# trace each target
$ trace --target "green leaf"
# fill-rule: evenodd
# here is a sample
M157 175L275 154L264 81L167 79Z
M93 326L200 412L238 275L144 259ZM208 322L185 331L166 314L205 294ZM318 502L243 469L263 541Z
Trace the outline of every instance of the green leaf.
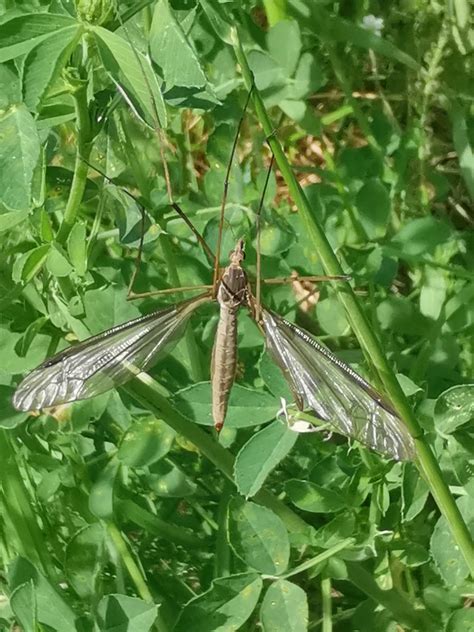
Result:
M260 611L260 619L262 626L263 632L306 632L308 624L308 607L307 596L304 590L298 586L286 580L278 580L269 587L264 597Z
M25 103L31 111L38 111L49 90L59 76L77 44L82 34L82 26L75 24L64 29L57 31L43 39L29 52L24 62L23 81L23 90Z
M17 71L13 64L4 63L0 63L0 110L5 110L10 106L20 102L22 100L21 91L21 82Z
M285 71L287 76L292 76L296 69L301 52L302 44L300 30L298 22L291 20L282 20L269 29L266 36L268 50L270 54Z
M400 249L399 256L403 258L403 255L418 256L429 252L433 252L437 246L448 241L451 236L451 229L449 225L432 217L424 217L408 221L393 238L392 244Z
M472 445L466 441L466 437L464 433L459 433L459 438L455 435L449 435L447 438L447 450L452 463L452 468L460 484L463 485L467 493L474 499L474 482L473 469L474 463Z
M13 272L12 276L14 281L26 284L30 282L42 268L47 258L51 248L50 244L45 244L32 249L25 253L16 260L13 267Z
M51 244L46 263L46 267L51 274L57 277L65 277L70 275L73 269L62 250L62 248L56 244Z
M30 323L17 344L16 348L18 355L24 357L27 353L34 339L38 333L48 321L48 319L45 315L36 319Z
M465 114L462 108L458 105L454 103L451 110L451 117L453 128L453 141L456 151L462 175L469 193L472 200L474 200L474 153L469 141L470 136L467 122Z
M285 230L285 227L279 222L278 217L274 217L270 223L263 226L260 231L260 242L261 254L264 256L278 256L287 251L295 240L295 236L291 231Z
M200 0L200 4L216 35L224 42L232 46L234 39L232 33L232 26L228 20L228 16L223 9L220 4L212 2L209 0Z
M244 573L237 575L215 579L209 590L193 599L186 604L176 625L172 632L176 632L226 632L239 629L251 615L258 601L262 587L262 579L254 573Z
M174 440L175 434L164 422L153 417L145 420L141 419L136 423L123 435L117 455L117 458L124 464L131 467L145 467L163 458L170 450Z
M77 222L73 227L68 237L67 244L67 248L70 260L76 273L80 276L84 276L87 269L87 253L86 230L85 224Z
M397 373L396 377L405 395L405 396L409 397L413 395L418 392L422 391L421 387L414 383L410 378L403 374Z
M248 565L262 573L273 575L279 575L287 570L290 552L290 548L287 530L283 522L274 512L267 508L254 503L245 501L241 498L233 498L229 504L227 529L229 542L236 555Z
M253 50L248 55L248 62L254 75L255 80L255 84L259 90L263 91L272 88L285 85L287 81L287 79L283 70L273 58L265 52L256 50Z
M91 599L95 596L97 578L102 567L102 559L105 542L105 533L102 524L98 523L94 523L85 527L76 533L66 546L65 557L65 569L66 575L72 587L81 598L87 600Z
M262 424L274 419L278 408L278 404L274 397L264 392L243 387L238 385L234 385L230 395L228 411L225 423L225 428L243 428ZM211 386L209 382L202 382L180 391L172 398L173 406L177 407L186 418L201 425L213 426L213 422L211 409L212 405L211 396Z
M181 498L194 495L198 486L178 467L162 461L157 466L153 467L153 474L147 475L147 480L150 487L158 496L165 498ZM154 473L158 471L158 474Z
M45 577L26 559L19 557L13 563L9 569L9 587L12 592L20 586L30 583L34 584L34 591L36 599L36 616L39 623L50 627L58 632L67 630L72 632L76 630L75 619L76 621L76 615L70 607ZM22 595L21 601L24 606L24 598L28 595Z
M11 210L25 211L30 209L31 203L32 186L35 169L40 157L40 143L34 120L24 105L14 105L0 115L0 203Z
M161 70L166 84L166 89L169 90L176 86L187 87L204 87L207 82L198 57L192 45L188 40L180 25L175 18L167 0L159 0L155 7L149 38L150 51L152 59L157 63Z
M113 516L114 508L114 486L119 470L120 465L117 459L113 458L101 471L97 479L92 486L89 497L89 509L93 515L104 520L109 519Z
M474 632L474 609L465 607L456 611L451 615L446 624L445 632Z
M361 188L358 192L356 198L356 204L359 214L360 221L370 240L376 239L385 236L391 209L391 204L388 190L378 179L369 179Z
M37 609L36 596L36 590L33 581L31 580L19 586L13 591L10 597L10 605L12 610L21 626L23 632L37 632L38 626L36 613Z
M28 413L16 411L13 407L12 402L13 391L12 387L0 385L0 427L8 429L16 427L25 421L28 417Z
M335 336L340 336L347 332L349 327L345 311L339 300L337 299L336 295L332 295L327 298L317 302L316 310L318 321L323 330L330 335Z
M285 489L292 502L298 507L305 511L317 513L331 513L340 511L347 506L347 501L334 490L325 488L307 481L293 479L288 481L285 485Z
M474 384L468 384L464 385L457 385L443 392L436 400L434 421L437 431L443 434L450 434L456 431L460 427L474 419Z
M424 281L420 293L420 311L423 315L437 321L443 307L446 296L446 276L444 272L426 266L424 273Z
M432 556L439 573L446 584L452 586L459 586L470 575L469 570L459 546L457 546L445 517L441 516L435 526L431 537L430 546ZM456 503L471 533L471 538L474 534L474 505L470 497L464 496L458 499Z
M268 389L276 398L283 398L288 401L292 401L292 395L287 382L280 369L272 359L269 353L265 350L260 357L258 366L260 376Z
M84 298L84 306L86 314L86 325L92 333L99 333L114 326L125 322L141 315L136 306L126 301L126 292L125 288L111 285L105 288L95 289L87 292Z
M91 29L96 36L97 42L102 53L105 70L110 74L116 83L121 84L125 80L125 85L131 92L139 104L149 125L154 128L158 124L165 129L167 123L167 119L165 106L158 81L148 59L141 53L133 48L130 43L126 41L116 34L101 27L96 26Z
M7 212L4 213L0 212L0 233L11 230L13 227L27 219L29 212L28 210L19 211Z
M238 453L234 465L234 479L239 493L246 497L254 496L259 490L270 472L287 456L297 439L298 435L292 431L284 424L279 421L275 421L251 437Z
M138 598L120 594L109 594L101 600L98 606L98 627L101 632L148 632L152 627L156 619L158 609L157 605L145 602Z
M0 376L5 375L9 376L22 373L26 371L30 370L44 360L50 341L50 336L37 334L28 349L26 357L19 354L24 351L21 344L22 334L10 331L4 328L0 328L0 356L3 360L0 364Z
M38 41L46 37L53 32L59 30L79 24L74 19L66 15L49 13L40 13L38 12L14 17L10 20L0 25L0 63L27 53L32 48L37 45Z

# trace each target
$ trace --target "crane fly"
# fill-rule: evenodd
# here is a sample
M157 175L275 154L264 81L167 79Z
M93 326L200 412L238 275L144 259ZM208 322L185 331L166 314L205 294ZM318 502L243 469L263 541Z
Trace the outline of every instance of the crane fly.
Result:
M89 398L123 384L154 365L170 346L179 339L191 314L206 302L217 301L220 313L213 349L211 369L212 412L216 431L222 430L226 414L230 391L235 378L237 359L237 314L242 307L247 308L263 333L270 355L282 371L300 410L311 410L335 430L397 460L411 459L414 455L413 441L399 416L372 386L307 332L276 313L257 304L246 273L242 266L245 255L243 239L239 239L231 253L229 265L219 275L216 287L191 299L127 322L88 339L53 356L27 375L17 388L13 398L15 408L26 411L52 407L60 404Z
M216 251L214 259L213 282L204 292L192 298L109 329L61 352L46 360L23 379L14 393L13 404L16 409L24 411L36 410L93 397L123 384L152 367L181 336L189 318L199 307L210 302L218 302L220 313L212 353L211 369L212 413L215 428L219 432L224 425L231 389L235 379L237 360L237 316L241 308L247 309L263 334L269 353L283 373L299 409L312 411L335 431L352 438L394 459L401 460L414 458L414 441L397 413L371 385L307 332L261 304L260 250L257 246L257 274L255 295L244 267L245 242L239 238L229 256L229 264L222 270L219 265L225 205L230 168L241 124L241 118L234 143L225 181ZM170 203L192 229L209 256L210 248L173 201L167 179ZM347 280L346 276L336 277L307 277L312 280ZM260 234L259 226L264 190L257 215L257 240ZM286 279L263 279L264 284ZM162 154L166 178L168 167Z

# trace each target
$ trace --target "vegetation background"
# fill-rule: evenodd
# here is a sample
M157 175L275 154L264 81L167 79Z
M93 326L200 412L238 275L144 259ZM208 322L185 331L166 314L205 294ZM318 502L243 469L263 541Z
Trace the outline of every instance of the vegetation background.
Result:
M107 0L4 3L0 19L0 399L1 576L0 629L31 631L262 630L269 631L422 629L461 632L474 629L472 581L473 473L473 367L472 200L474 193L472 52L474 37L467 0L378 2L163 0L111 4ZM300 310L291 285L265 291L265 303L305 326L387 393L419 438L419 464L389 462L337 436L328 441L322 433L297 436L274 419L287 387L266 354L257 328L245 314L240 321L240 366L227 423L218 444L209 427L209 359L216 319L215 308L199 312L174 352L151 372L156 378L39 416L16 412L9 402L21 376L59 348L167 303L163 297L132 303L125 301L135 263L142 225L140 205L123 190L131 192L147 210L144 252L135 292L211 282L210 266L196 240L169 205L176 200L212 247L215 243L226 171L249 89L250 71L256 82L231 165L226 213L224 255L238 236L248 240L247 269L255 273L255 218L270 160L269 143L277 155L263 209L262 244L264 277L339 271L330 249L353 279L356 297L336 285L319 287L317 304Z

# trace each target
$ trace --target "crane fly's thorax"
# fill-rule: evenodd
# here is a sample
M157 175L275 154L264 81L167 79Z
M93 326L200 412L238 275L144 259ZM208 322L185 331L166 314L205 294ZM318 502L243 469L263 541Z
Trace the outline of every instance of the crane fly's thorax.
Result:
M230 309L237 309L248 304L248 282L246 272L239 266L235 266L229 265L224 271L220 280L217 295L217 301L221 307L226 307Z
M232 310L236 310L242 306L247 306L249 301L248 290L248 281L247 276L241 265L241 263L244 258L243 241L239 240L235 248L230 254L230 263L224 270L220 279L217 292L217 301L221 307L226 307Z

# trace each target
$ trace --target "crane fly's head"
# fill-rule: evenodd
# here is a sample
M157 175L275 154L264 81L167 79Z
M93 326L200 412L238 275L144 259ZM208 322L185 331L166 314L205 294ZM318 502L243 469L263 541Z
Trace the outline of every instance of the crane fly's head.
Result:
M245 258L245 243L243 239L239 239L236 244L235 248L229 253L229 257L231 265L235 265L239 266Z

